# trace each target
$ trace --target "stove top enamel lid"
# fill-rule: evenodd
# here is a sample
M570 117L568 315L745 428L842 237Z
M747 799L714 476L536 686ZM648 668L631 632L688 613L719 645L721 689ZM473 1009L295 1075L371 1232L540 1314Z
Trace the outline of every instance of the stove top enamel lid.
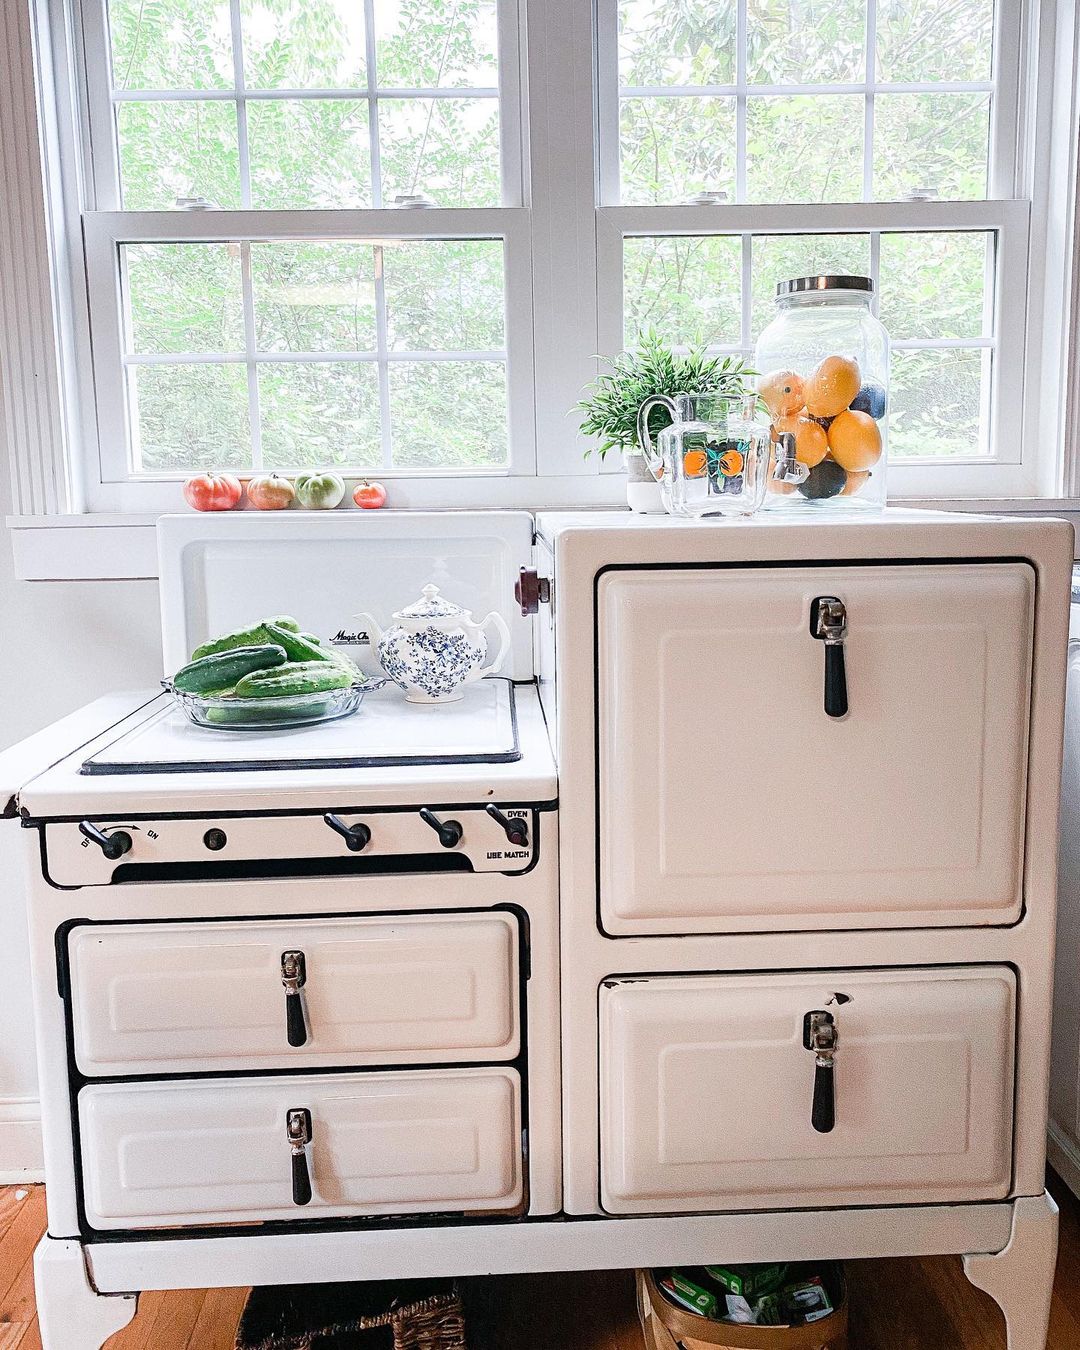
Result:
M144 720L94 749L82 763L81 774L98 776L171 773L224 773L242 770L290 770L435 764L511 763L521 759L513 685L505 679L487 679L467 687L460 702L430 705L409 704L396 686L388 685L367 695L355 715L307 727L240 731L217 731L193 725L166 695L150 705Z

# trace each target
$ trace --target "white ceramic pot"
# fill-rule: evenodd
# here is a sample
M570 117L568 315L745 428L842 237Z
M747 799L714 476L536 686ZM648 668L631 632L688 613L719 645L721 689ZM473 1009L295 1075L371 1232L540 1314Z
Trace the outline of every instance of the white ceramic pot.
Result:
M659 513L663 514L665 510L659 485L653 475L643 454L639 452L626 451L623 456L627 474L627 503L631 511L644 514Z
M365 623L385 674L404 691L408 701L418 703L443 703L461 700L466 685L498 671L510 645L510 632L502 616L494 610L478 623L469 612L441 596L437 585L425 585L420 600L392 615L395 622L384 633L372 616L365 614L354 616ZM485 630L491 624L500 636L500 647L494 659L485 665L489 647Z

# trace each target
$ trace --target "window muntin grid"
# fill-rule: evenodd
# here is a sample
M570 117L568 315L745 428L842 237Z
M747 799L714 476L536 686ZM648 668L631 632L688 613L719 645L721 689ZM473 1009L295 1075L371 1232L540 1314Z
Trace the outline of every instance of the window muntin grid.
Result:
M349 19L348 42L353 59L345 62L341 82L314 80L319 71L274 70L252 57L259 17L276 8L288 22L301 22L307 5L292 0L208 0L206 21L197 34L175 33L180 50L186 40L204 57L202 66L137 63L137 42L130 52L106 30L111 55L108 99L117 172L111 190L127 209L146 210L209 205L226 208L289 209L393 206L398 196L420 196L435 206L493 207L504 200L495 0L455 0L442 49L407 60L407 33L391 48L387 16L401 16L396 0L356 0L356 5L329 4ZM310 169L310 181L292 185L275 180L264 146L271 131L284 134L312 153L297 156L296 173ZM482 59L456 72L453 57L463 31L479 43ZM380 80L381 68L422 77L414 84ZM446 165L452 155L469 167L468 177L457 181ZM144 73L161 77L160 85L134 87L130 80ZM333 153L339 172L319 174L320 162ZM114 15L131 8L130 0L113 0ZM151 176L149 185L137 181L136 169ZM154 10L169 19L168 0ZM463 82L462 73L484 82Z
M891 231L884 229L854 233L802 234L628 235L623 241L624 340L631 345L643 329L653 327L677 347L700 345L715 353L735 353L751 359L757 338L775 313L773 298L776 281L782 277L827 272L866 274L876 279L874 307L891 332L893 354L890 453L891 459L985 459L991 454L990 415L996 348L994 300L996 237L993 231Z
M119 250L124 316L122 353L133 473L144 476L194 468L209 460L231 468L293 470L331 465L346 470L496 470L508 467L506 318L503 294L504 246L502 239L461 240L314 240L123 244Z
M601 88L614 84L613 97L602 99L605 200L611 203L675 204L707 191L728 202L897 200L931 189L938 200L981 199L989 193L995 88L993 61L994 0L977 0L964 8L963 50L957 58L961 78L949 78L948 56L934 40L934 0L818 0L798 5L797 0L692 0L679 7L685 44L666 51L658 31L645 38L673 8L667 0L600 0L616 51L601 52ZM793 37L797 12L802 51L788 50L767 61L754 38L772 22L788 18ZM859 38L838 61L828 42L813 45L826 20L845 16ZM937 130L945 120L962 134L962 156L943 154ZM896 16L909 17L914 32L902 33ZM641 171L652 153L657 168L651 177ZM775 121L779 133L769 145L766 128ZM695 129L710 142L702 155ZM694 44L706 32L713 41ZM700 11L700 31L692 22Z

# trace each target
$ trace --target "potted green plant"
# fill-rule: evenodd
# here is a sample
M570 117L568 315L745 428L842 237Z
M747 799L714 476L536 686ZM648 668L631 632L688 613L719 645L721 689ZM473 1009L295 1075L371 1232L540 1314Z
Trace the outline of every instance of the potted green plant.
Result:
M638 408L651 396L685 393L743 394L747 378L755 374L739 356L709 356L700 347L678 354L652 329L642 334L635 348L621 353L610 362L610 371L598 377L577 407L582 414L581 429L586 435L598 437L600 443L586 452L604 457L611 450L621 451L627 471L627 501L632 510L642 512L663 511L659 490L637 439ZM653 436L671 421L667 411L659 406L650 414L649 429Z

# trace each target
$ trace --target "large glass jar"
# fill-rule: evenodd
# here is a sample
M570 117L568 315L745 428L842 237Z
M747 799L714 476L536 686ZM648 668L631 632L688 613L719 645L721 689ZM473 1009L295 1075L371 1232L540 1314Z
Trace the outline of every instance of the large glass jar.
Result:
M880 508L885 504L889 362L888 333L870 310L874 284L868 277L826 275L785 280L777 285L775 317L758 340L755 356L759 394L769 414L774 461L766 496L766 508L797 508L830 506Z

